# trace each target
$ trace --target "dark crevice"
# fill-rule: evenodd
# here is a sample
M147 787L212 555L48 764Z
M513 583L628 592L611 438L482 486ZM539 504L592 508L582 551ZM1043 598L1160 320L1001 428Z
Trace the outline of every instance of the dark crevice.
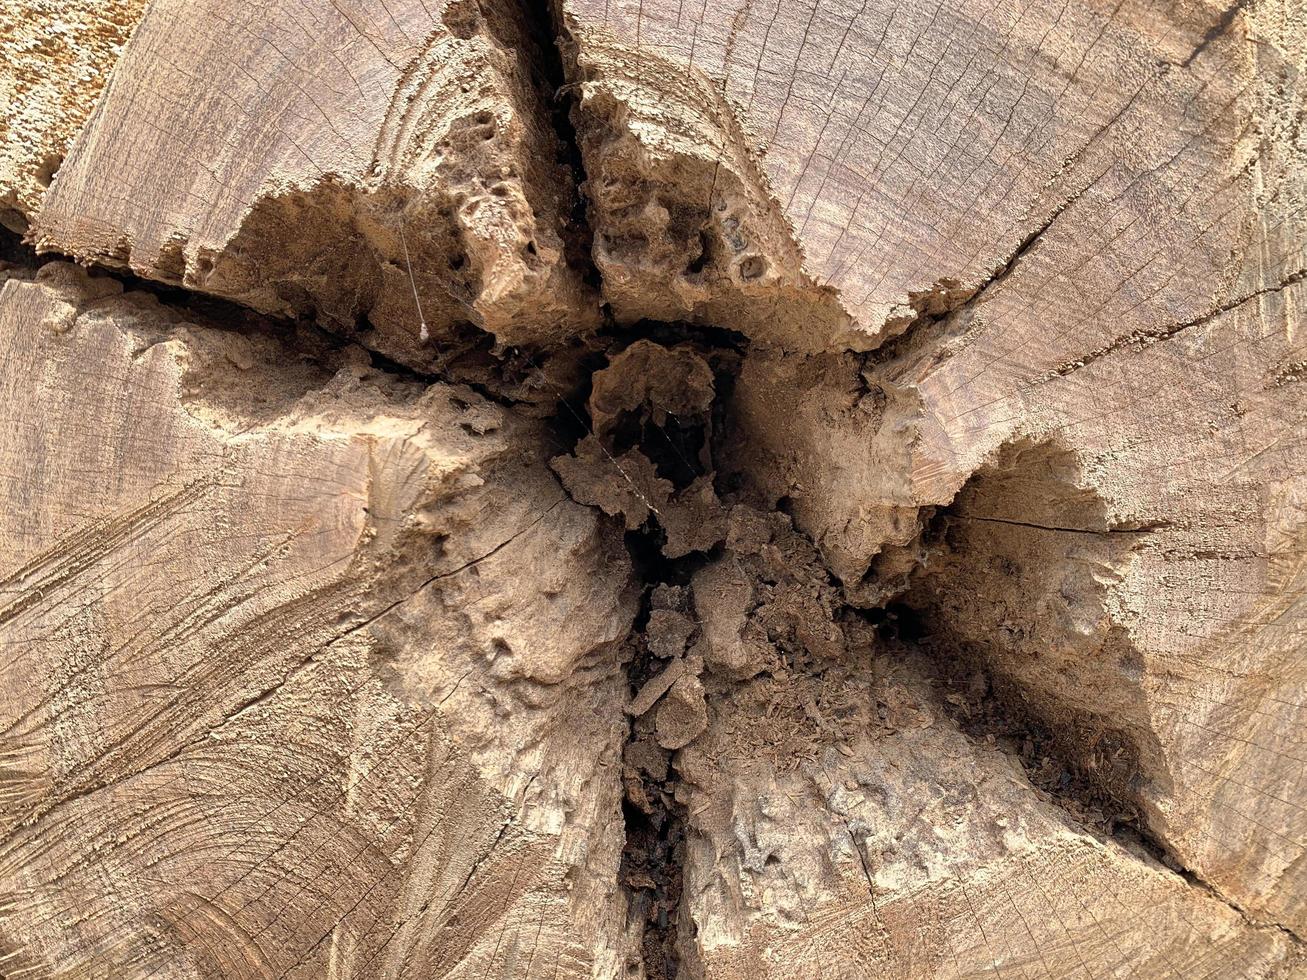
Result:
M937 361L946 355L946 345L949 338L963 335L970 328L974 308L988 295L989 291L1011 277L1062 214L1080 199L1085 190L1081 189L1061 202L1034 228L1021 239L1007 259L998 266L987 279L973 289L960 290L954 280L941 280L938 286L948 288L929 290L912 298L917 316L893 337L862 356L864 369L910 361L918 355L928 353Z
M626 830L626 842L623 850L620 878L630 897L632 918L643 925L640 954L645 976L651 980L674 980L680 973L679 928L685 824L685 812L663 788L648 783L639 792L648 801L646 810L631 803L628 795L622 806ZM635 974L637 967L632 962L627 970Z
M652 719L647 715L631 718L627 742L623 752L623 815L626 832L618 878L628 894L629 917L640 934L639 963L628 962L628 972L635 973L641 964L648 980L674 980L680 971L680 905L686 829L686 808L676 800L676 776L671 764L672 753L660 747L652 736ZM656 542L632 540L642 535L628 535L628 542L646 587L632 635L632 658L628 667L629 691L632 700L666 666L649 647L647 632L656 591L680 590L689 579L685 569L657 556Z
M950 504L927 513L917 540L906 547L915 556L913 568L887 603L861 613L896 656L919 662L939 692L941 709L968 737L1003 750L1019 761L1033 787L1078 825L1131 846L1139 844L1160 861L1166 850L1151 836L1142 802L1149 783L1166 777L1146 722L1139 717L1139 655L1120 630L1097 625L1077 642L1056 630L1049 620L1108 622L1104 595L1094 579L1078 579L1090 548L1095 568L1120 567L1157 523L1108 529L1103 503L1083 481L1075 455L1050 444L1019 441L1006 446L968 480ZM1050 536L1066 534L1077 540L1050 544Z
M618 324L610 318L606 322L604 333L612 337L619 348L624 348L641 339L649 340L668 347L683 343L693 344L717 355L741 355L747 352L752 343L744 334L729 328L685 321L641 320L629 325ZM728 376L718 372L717 382L725 381Z
M267 314L236 302L142 277L125 270L93 266L87 270L91 277L111 279L121 284L125 293L147 294L183 321L191 320L211 328L242 333L272 332L289 353L327 364L338 360L349 347L364 351L372 369L394 380L424 386L442 383L465 386L491 402L512 409L536 404L525 396L539 387L536 380L545 374L541 365L552 357L580 357L582 352L568 348L548 353L517 348L495 351L493 336L468 323L453 328L436 371L424 371L404 364L368 346L365 339L372 326L361 317L352 339L322 327L313 311L295 318ZM37 253L17 235L0 229L0 277L32 279L43 266L58 262L80 263L66 255L48 251ZM542 412L549 412L556 400L573 394L546 384L536 400L545 403Z
M22 237L28 232L29 226L26 216L17 208L0 203L0 234L10 234Z
M699 246L697 252L685 268L685 275L690 277L700 275L712 259L713 243L711 237L706 230L701 230L698 235Z
M33 247L25 241L23 233L0 224L0 274L9 278L30 278L43 265L53 260L52 256L38 255Z
M1156 863L1235 911L1250 927L1278 929L1297 941L1299 937L1281 924L1256 918L1184 863L1172 847L1151 829L1141 804L1138 789L1147 778L1141 767L1138 749L1129 735L1085 714L1069 722L1066 713L1055 719L1044 713L1021 687L987 670L984 658L965 649L965 645L939 629L928 613L899 605L898 615L918 624L922 634L901 634L901 656L924 655L933 666L945 713L968 737L1004 752L1021 764L1028 780L1042 798L1058 807L1074 827L1115 843L1136 856Z
M143 278L126 270L86 264L59 252L44 250L38 253L19 236L0 230L0 273L21 274L21 278L32 278L45 266L61 262L79 265L93 279L109 279L121 284L124 293L144 294L154 298L160 305L178 316L181 321L192 320L214 328L246 333L271 331L286 345L314 359L320 359L325 353L343 350L349 344L338 335L319 328L312 317L290 318L263 313L238 303L181 287Z
M374 350L366 349L371 366L378 371L396 378L425 386L440 383L454 383L469 388L485 399L501 406L511 408L516 406L517 402L486 384L467 378L454 379L448 370L444 372L424 372L394 360Z
M976 297L989 288L998 284L1010 277L1043 236L1066 210L1077 201L1084 190L1080 190L1060 202L1044 220L1024 237L1010 256L977 290Z
M624 842L618 878L626 893L633 945L627 970L654 980L672 980L683 973L681 959L693 925L680 906L688 820L675 763L676 751L696 735L669 722L668 704L678 699L678 683L689 682L701 708L704 702L693 651L700 629L691 594L694 575L723 553L725 501L713 495L713 452L724 392L730 390L744 343L737 334L689 324L644 321L622 329L610 323L598 339L602 352L584 361L590 372L558 410L555 432L570 436L570 453L553 461L566 487L578 502L600 506L613 519L626 518L625 543L643 599L627 641L628 731L622 759ZM696 541L688 550L671 548L683 504L678 495L706 482L710 489L706 523L720 522L720 531ZM651 505L636 526L608 502L612 493L627 494L628 506L639 506L635 496Z
M672 763L674 753L658 745L653 711L630 719L622 766L624 792L622 806L625 831L619 878L628 896L630 920L640 934L639 963L629 962L628 971L634 975L641 965L648 980L676 980L681 966L681 899L687 817L685 806L676 799L678 778ZM631 630L631 659L628 665L628 692L632 702L669 664L651 648L649 628L655 605L688 613L686 595L693 574L707 559L701 554L668 560L662 552L666 536L655 525L625 534L636 576L644 588L640 610Z
M929 514L915 543L919 563L890 602L860 613L876 630L892 658L916 664L937 690L940 709L967 737L1016 759L1038 796L1057 807L1071 826L1117 844L1143 860L1153 862L1237 912L1251 927L1278 929L1297 941L1299 937L1278 923L1258 920L1187 865L1171 844L1150 825L1146 801L1169 782L1168 767L1145 714L1139 715L1142 661L1120 628L1101 629L1084 642L1053 625L1097 602L1106 618L1105 596L1086 587L1067 592L1067 583L1091 547L1097 568L1109 568L1141 545L1141 536L1170 525L1160 520L1127 527L1085 527L1103 522L1103 503L1083 485L1073 455L1053 445L1018 441L1003 448L963 486L952 503ZM1085 544L1051 545L1043 531L1087 536ZM975 509L1013 514L1004 518L977 516Z
M565 71L556 27L558 22L549 0L518 0L527 35L535 39L539 57L535 59L544 103L559 146L559 165L576 189L570 213L564 215L564 235L569 263L596 292L600 292L601 277L593 260L593 232L588 219L584 192L587 176L578 138L571 117L572 97L566 83Z
M903 602L893 601L881 607L861 611L861 615L873 626L880 637L891 643L918 644L929 635L929 619L918 610Z
M1108 528L1103 501L1084 483L1076 456L1051 444L1017 441L1004 447L962 487L952 502L929 515L912 547L919 557L898 595L878 611L865 613L887 642L923 657L941 690L945 710L965 734L998 745L1020 759L1033 785L1083 824L1110 836L1122 828L1146 836L1141 800L1147 784L1161 773L1155 746L1144 740L1148 727L1139 717L1139 654L1120 630L1109 626L1104 587L1083 572L1085 560L1101 569L1120 568L1159 522ZM1047 620L1094 622L1079 642L1060 634ZM1050 535L1072 535L1084 542L1049 543Z
M145 293L154 297L160 304L184 317L193 317L207 323L238 332L271 327L289 338L298 335L311 335L314 339L313 349L317 351L324 347L339 350L347 346L340 336L321 328L313 316L294 318L263 313L245 305L201 292L140 277L128 271L95 266L92 275L109 277L121 283L125 292ZM71 257L55 254L53 258L74 261Z
M1138 801L1138 788L1143 781L1138 750L1128 734L1105 724L1094 715L1065 710L1054 713L1040 706L1021 685L992 670L985 654L954 634L930 610L899 604L894 610L891 629L881 625L882 634L910 647L908 654L923 655L932 668L944 712L967 736L998 748L1020 761L1032 785L1081 825L1109 837L1125 832L1144 838L1148 833Z
M1215 319L1259 298L1280 292L1307 279L1307 270L1298 270L1276 284L1256 290L1236 300L1228 301L1200 316L1190 320L1160 328L1136 331L1116 339L1103 346L1062 364L1048 375L1045 380L1068 375L1122 349L1144 346L1171 339L1187 330L1205 325Z
M658 475L668 480L678 489L683 489L704 472L698 461L705 447L706 426L670 417L661 426L646 418L642 418L633 413L622 413L613 435L614 453L621 454L638 447L653 464Z
M981 516L970 514L952 513L951 517L956 520L962 520L1001 524L1012 526L1052 532L1095 535L1110 534L1145 534L1167 525L1161 522L1138 528L1094 528L1057 526L1002 518Z
M1000 749L1020 762L1030 783L1043 798L1057 806L1077 829L1111 840L1137 856L1154 862L1231 908L1253 927L1275 927L1294 935L1277 924L1258 920L1196 873L1151 828L1132 788L1143 780L1137 752L1129 736L1086 718L1077 723L1053 722L1042 716L1018 687L986 672L981 658L958 656L958 647L945 637L927 635L919 639L917 649L924 650L937 666L950 665L937 675L947 714L968 737Z
M960 502L975 501L1014 476L981 472L949 507L943 508L923 527L920 544L927 556L899 598L861 614L874 627L893 657L919 664L939 693L939 708L965 735L1018 761L1038 796L1057 807L1074 827L1114 842L1142 859L1153 861L1238 912L1251 926L1284 928L1278 924L1258 921L1194 872L1150 825L1144 803L1150 783L1167 779L1155 748L1129 721L1130 702L1121 698L1138 680L1137 654L1111 631L1101 647L1076 651L1093 679L1086 684L1068 675L1068 687L1048 690L1035 663L1052 653L1026 634L1046 613L1012 611L1005 589L1033 607L1047 598L1023 586L1024 576L1053 580L1052 567L1022 568L1041 548L975 550L975 539L953 537L957 521L988 523L1013 528L1012 534L1048 531L1127 539L1110 547L1129 549L1157 524L1134 529L1092 530L1016 520L981 518L959 513ZM999 591L979 604L1004 611L994 624L971 624L967 605L951 606L949 597L981 586L951 577L950 560L979 570ZM1045 477L1048 503L1067 489ZM1056 469L1056 453L1040 457L1036 449L1036 465ZM1029 492L1030 480L1016 481L1021 492ZM1010 485L998 495L1014 492Z

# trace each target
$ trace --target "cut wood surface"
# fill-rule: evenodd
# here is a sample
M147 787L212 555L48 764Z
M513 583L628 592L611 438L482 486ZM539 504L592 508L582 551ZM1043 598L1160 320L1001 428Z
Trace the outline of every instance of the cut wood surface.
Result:
M331 4L252 6L180 0L150 4L98 106L40 214L38 245L237 300L270 313L312 313L349 334L361 323L378 333L374 344L398 359L425 366L439 355L435 346L460 325L473 324L507 343L551 341L598 323L597 304L566 257L573 189L542 94L534 84L539 53L519 10L473 2L425 4L416 0L353 10Z
M622 846L616 784L589 777L616 764L624 731L605 705L620 702L625 687L615 652L632 618L621 544L552 480L541 456L539 432L468 390L397 383L348 360L333 373L288 350L275 338L182 321L151 299L55 263L34 281L5 284L4 459L39 461L6 482L4 604L6 771L3 801L6 951L24 966L58 975L319 975L342 967L359 976L444 970L522 929L551 959L591 958L609 920L621 920L611 866ZM514 711L500 699L522 684L540 693ZM535 561L538 590L517 589L519 569Z
M0 130L0 494L0 977L821 978L1307 978L1307 345L1307 10L1299 0L1214 3L972 2L573 0L80 4L1 1Z
M1302 170L1293 134L1303 47L1300 4L1186 5L1160 10L1142 3L1070 6L1059 2L981 4L724 3L700 5L639 0L561 0L561 22L574 81L581 86L576 122L592 187L597 260L619 315L701 316L754 320L763 337L798 348L826 347L829 305L847 314L845 343L866 348L924 314L936 314L972 297L1038 241L1057 287L1040 295L1044 303L1107 328L1123 314L1174 322L1283 279L1292 266ZM813 315L781 317L795 287L811 299ZM678 268L650 262L664 253L692 259ZM1092 232L1075 227L1092 217Z
M144 0L8 0L0 5L0 53L5 63L0 75L0 96L8 107L0 120L0 225L21 235L27 228L68 149L98 99L109 70L144 9Z

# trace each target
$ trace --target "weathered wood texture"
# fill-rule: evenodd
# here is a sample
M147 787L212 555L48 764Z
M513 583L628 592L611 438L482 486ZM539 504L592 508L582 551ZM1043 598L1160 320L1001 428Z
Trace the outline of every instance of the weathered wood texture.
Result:
M942 705L903 663L876 671L831 671L819 680L760 678L739 686L717 703L713 726L677 763L693 788L687 798L693 826L686 867L686 914L698 927L691 970L706 977L979 977L988 975L1056 977L1143 976L1267 977L1281 975L1293 940L1275 928L1253 928L1234 910L1136 850L1090 834L1036 792L1012 757L992 747L978 746L940 723ZM830 727L817 724L804 704L821 706L848 740L831 744ZM795 753L812 753L812 762L797 772L785 761Z
M497 0L150 4L66 9L9 0L1 77L0 200L32 245L103 269L40 261L6 238L0 268L0 650L0 972L7 976L703 978L1303 977L1307 930L1307 659L1307 126L1307 14L1300 0L1164 4L1062 0L892 4L870 0L557 0L549 10Z
M1127 791L1170 854L1256 918L1303 931L1307 906L1302 783L1304 486L1303 279L1307 265L1307 148L1303 141L1304 12L1300 3L1209 6L762 4L708 5L565 0L560 20L580 100L574 116L589 175L597 260L617 314L699 317L745 330L756 343L734 385L728 464L773 505L783 501L858 603L875 606L903 592L926 608L934 626L1006 681L1043 717L1087 731L1122 730L1141 767ZM784 975L857 968L813 938L803 968L786 952L751 960L761 939L740 922L772 915L765 899L734 918L704 908L694 920L699 948L738 945L721 959ZM923 508L951 503L970 476L1026 444L1035 447L1008 475L1020 492L959 497L951 537L919 568ZM686 880L717 875L753 819L748 809L687 855ZM864 852L881 906L928 887L930 871L905 878ZM874 960L911 977L917 920L908 916ZM784 950L828 924L821 903L804 906L813 923L758 926ZM692 268L649 265L645 237L675 256L701 256ZM735 899L766 887L768 869L741 865ZM1028 939L1012 939L1020 968L1045 973ZM838 350L874 345L906 328L910 334L867 358ZM807 318L784 306L796 287L816 305ZM1049 453L1073 472L1068 485L1045 472ZM1088 974L1126 969L1109 957L1088 961ZM831 320L833 299L852 321ZM1022 926L988 927L1008 938Z
M619 541L565 495L544 466L538 429L465 389L397 384L348 358L334 373L293 355L275 339L190 322L115 283L54 264L34 282L6 282L0 300L7 354L3 368L4 559L0 631L4 651L3 924L5 974L63 976L428 976L478 968L527 975L532 954L551 970L610 972L624 907L615 888L621 829L614 769L624 732L607 708L625 691L616 653L634 614ZM536 589L523 592L519 577L531 568Z
M1215 5L1016 3L892 4L830 2L701 4L637 0L563 0L561 22L581 100L575 116L590 178L597 258L617 312L749 322L763 339L798 348L825 348L834 324L840 341L866 348L925 313L938 313L977 293L1037 237L1049 262L1031 316L1058 321L1058 301L1071 300L1059 337L1086 324L1173 323L1280 281L1292 271L1302 161L1286 169L1283 155L1295 151L1294 109L1301 104L1302 4L1296 0L1224 9ZM795 287L803 290L813 308L807 317L782 317ZM664 253L686 264L651 263ZM852 321L831 317L835 302Z
M108 70L112 67L120 49L141 16L146 0L8 0L0 5L0 55L5 60L0 75L0 99L7 107L0 119L0 225L20 233L26 230L69 146L98 99Z
M597 304L567 256L573 184L558 164L559 145L535 79L539 54L518 10L504 3L406 1L366 7L292 3L253 6L180 0L152 3L42 211L36 233L37 246L124 268L146 277L205 290L271 312L315 314L348 334L365 320L378 334L369 343L420 367L438 358L438 343L461 324L473 323L506 343L551 341L598 325ZM410 269L428 325L424 331L410 286Z

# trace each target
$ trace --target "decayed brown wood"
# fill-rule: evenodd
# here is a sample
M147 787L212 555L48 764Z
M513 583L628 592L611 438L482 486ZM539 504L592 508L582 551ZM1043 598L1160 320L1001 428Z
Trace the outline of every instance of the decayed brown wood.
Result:
M536 79L539 56L520 11L504 4L399 2L365 9L327 4L244 7L180 0L150 5L97 109L40 213L37 245L231 298L272 313L313 313L347 333L364 319L378 333L370 343L418 367L432 363L456 326L472 323L506 343L552 341L597 325L597 305L567 257L572 190Z
M557 0L548 11L503 0L244 5L162 1L95 14L9 0L0 187L9 220L50 262L6 238L1 269L0 582L0 973L6 976L353 977L1299 977L1307 967L1305 721L1307 158L1303 120L1307 12L1298 0L1158 7L1145 4Z
M1304 267L1303 147L1286 133L1301 122L1302 41L1292 6L1156 13L1128 4L1111 12L1051 5L1007 9L728 5L687 11L674 5L573 2L562 13L581 96L576 116L592 182L625 179L658 196L662 172L710 172L712 192L697 201L719 304L761 287L741 270L760 250L782 286L801 278L838 288L842 307L873 340L913 323L913 334L870 361L839 354L747 358L735 391L736 465L789 507L847 585L883 601L903 563L874 557L917 538L921 505L945 504L1000 447L1026 441L1069 456L1079 492L1099 500L1094 512L1049 496L1037 451L1013 473L1034 490L1002 498L1006 524L960 522L951 565L924 574L934 621L971 644L1047 716L1127 729L1145 756L1130 791L1173 856L1255 917L1302 930L1305 899L1301 765L1293 735L1302 722L1301 521L1303 399L1296 380ZM633 219L625 200L592 199L597 261L617 267L605 284L620 316L628 296L694 317L704 309L626 271L621 246ZM740 212L770 188L803 256L771 254L767 233L736 224ZM740 324L763 343L801 348L831 345L819 320L752 323ZM733 919L705 912L696 922L701 947L752 945ZM713 863L757 816L748 808L730 825L700 828ZM884 886L883 907L933 880L928 872ZM701 90L665 83L690 64L703 72ZM721 118L731 102L738 111L747 156ZM911 916L885 956L892 962L920 924ZM720 127L716 142L687 134ZM1003 562L1020 571L994 580Z

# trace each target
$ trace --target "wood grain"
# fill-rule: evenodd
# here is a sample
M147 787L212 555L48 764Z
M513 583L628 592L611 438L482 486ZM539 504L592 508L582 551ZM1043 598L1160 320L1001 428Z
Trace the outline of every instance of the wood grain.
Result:
M598 325L597 306L567 256L571 184L564 184L555 133L534 82L539 56L517 13L502 3L404 1L371 8L352 4L277 2L250 6L161 0L151 3L96 111L69 156L37 222L36 245L240 301L266 312L316 315L343 333L374 328L371 344L420 367L437 360L439 342L469 322L510 343L550 341Z
M626 635L632 610L620 590L625 560L586 510L565 499L524 427L466 389L400 387L355 366L333 373L290 359L277 341L183 321L148 298L54 264L37 281L4 284L5 491L3 597L3 848L0 852L4 954L40 976L218 976L443 975L463 969L542 977L571 962L602 969L604 923L619 913L613 873L621 842L616 781L580 775L611 765L623 734L614 645ZM515 576L546 554L548 599L518 593ZM593 561L613 563L609 589L590 584ZM553 620L548 642L536 643L529 632Z
M0 861L0 975L20 977L805 978L1300 978L1307 969L1307 800L1303 795L1307 562L1307 147L1303 0L1162 4L1139 0L795 0L557 0L546 7L502 0L157 1L103 12L0 0L7 109L0 132L0 202L11 234L0 245Z

